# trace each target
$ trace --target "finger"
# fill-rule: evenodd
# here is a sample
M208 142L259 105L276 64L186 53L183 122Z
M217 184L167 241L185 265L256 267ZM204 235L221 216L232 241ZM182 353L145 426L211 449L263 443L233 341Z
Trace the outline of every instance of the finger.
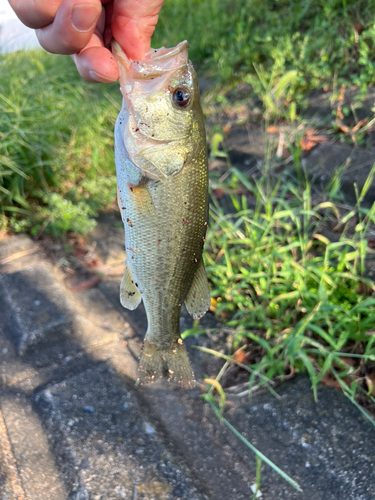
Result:
M93 46L86 48L80 53L73 56L74 61L81 76L88 81L108 83L116 81L119 76L117 64L111 52L103 46L97 46L93 45Z
M73 59L81 76L89 81L102 82L112 82L118 80L118 67L112 54L108 49L104 48L102 33L105 31L106 20L106 16L103 10L94 33L86 47L77 54L73 55Z
M108 49L104 48L102 32L104 28L104 18L101 18L98 27L87 45L83 50L73 56L73 59L81 76L87 80L98 82L112 82L118 80L118 67L112 54Z
M102 11L102 6L100 0L65 0L61 5L52 24L36 31L39 42L42 47L49 52L61 54L70 54L77 53L85 47L91 38L100 15Z
M50 0L47 2L44 0L8 0L11 6L22 23L33 29L38 29L46 26L52 23L59 8L63 1L64 0Z
M136 2L132 0L121 0L114 3L112 23L112 31L114 37L123 49L129 58L136 60L144 59L145 54L149 52L151 38L158 20L158 15L163 4L163 0L140 0Z

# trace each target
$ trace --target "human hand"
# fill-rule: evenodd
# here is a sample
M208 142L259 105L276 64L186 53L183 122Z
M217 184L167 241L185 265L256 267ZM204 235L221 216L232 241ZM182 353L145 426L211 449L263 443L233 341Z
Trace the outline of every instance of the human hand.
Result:
M150 40L158 20L158 16L164 0L12 0L8 1L21 21L27 26L36 30L37 36L42 47L49 52L57 54L71 54L81 76L87 80L98 82L111 82L118 79L118 67L112 54L108 48L113 36L129 58L135 60L141 60L150 49Z

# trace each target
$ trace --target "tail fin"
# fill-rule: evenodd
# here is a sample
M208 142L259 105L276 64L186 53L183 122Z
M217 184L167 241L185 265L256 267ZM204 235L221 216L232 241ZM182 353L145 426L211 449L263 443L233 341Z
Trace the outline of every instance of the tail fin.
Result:
M186 388L193 388L195 385L194 375L187 354L186 348L181 339L173 346L164 350L159 349L155 343L146 339L142 351L140 358L139 371L139 379L141 383L148 383L153 382L159 379L164 378L174 383Z

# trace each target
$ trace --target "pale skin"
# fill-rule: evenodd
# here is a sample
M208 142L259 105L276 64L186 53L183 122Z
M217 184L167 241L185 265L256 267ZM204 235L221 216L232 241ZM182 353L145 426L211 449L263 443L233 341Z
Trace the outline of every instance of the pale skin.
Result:
M74 61L81 76L89 81L100 82L112 82L117 80L119 75L116 62L109 48L112 38L115 38L129 58L135 60L142 60L150 49L150 41L158 20L158 16L164 0L8 0L11 6L21 21L27 26L35 30L40 43L46 51L57 54L70 54Z

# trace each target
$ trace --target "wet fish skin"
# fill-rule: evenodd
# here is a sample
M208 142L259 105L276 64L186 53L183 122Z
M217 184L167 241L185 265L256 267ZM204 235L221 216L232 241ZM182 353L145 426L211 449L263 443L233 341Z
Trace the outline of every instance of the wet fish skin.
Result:
M142 298L146 310L148 327L140 360L139 375L141 382L148 382L164 377L185 387L194 386L194 377L179 330L180 312L183 301L194 318L202 316L210 306L210 296L202 256L208 220L208 177L205 126L199 96L197 77L187 54L187 42L182 42L176 48L152 50L148 59L138 62L129 61L116 43L113 50L119 66L123 106L115 125L115 154L118 183L118 198L124 224L127 261L120 294L122 304L129 309L136 309Z

